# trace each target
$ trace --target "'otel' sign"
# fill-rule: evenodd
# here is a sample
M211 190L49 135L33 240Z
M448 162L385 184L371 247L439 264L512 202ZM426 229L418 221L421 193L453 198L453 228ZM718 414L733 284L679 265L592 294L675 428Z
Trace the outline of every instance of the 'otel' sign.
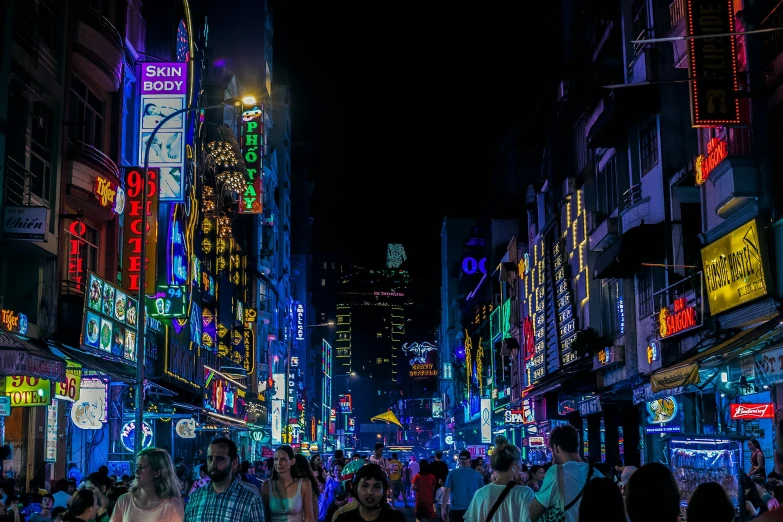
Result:
M478 261L472 257L465 257L462 262L462 269L465 274L471 275L476 274L479 270L482 274L486 274L486 258L482 258Z

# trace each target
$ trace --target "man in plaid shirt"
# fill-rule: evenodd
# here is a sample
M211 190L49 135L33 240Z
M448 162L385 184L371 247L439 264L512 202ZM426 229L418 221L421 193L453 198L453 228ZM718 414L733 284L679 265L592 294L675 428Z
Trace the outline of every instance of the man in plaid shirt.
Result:
M207 467L211 482L207 485L196 490L190 497L185 512L185 522L264 522L264 515L263 504L261 497L241 485L237 473L239 466L238 451L234 442L226 438L219 438L214 440L208 448L207 457Z

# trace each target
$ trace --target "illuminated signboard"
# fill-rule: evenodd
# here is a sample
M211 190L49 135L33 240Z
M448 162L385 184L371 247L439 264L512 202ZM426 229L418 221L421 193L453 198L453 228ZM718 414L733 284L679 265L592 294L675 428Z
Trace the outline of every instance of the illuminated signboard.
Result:
M123 447L128 451L135 452L135 422L126 422L122 429L120 440ZM153 431L151 427L148 423L144 422L143 421L142 426L143 437L142 435L142 448L147 448L151 446L153 442Z
M71 419L74 425L81 429L97 430L102 429L103 424L107 422L107 407L108 387L106 382L99 378L83 378L80 387L80 399L71 406Z
M570 279L569 268L563 251L564 247L562 241L556 241L552 246L552 268L554 276L555 298L556 305L555 316L559 334L560 350L560 362L563 367L578 360L578 354L570 348L576 337L577 328L572 296L569 283Z
M119 186L116 182L110 180L99 175L95 177L94 193L100 205L104 207L110 208L117 214L122 214L125 206L125 194L123 188Z
M183 108L186 100L188 63L149 62L140 64L141 74L140 82L139 125L139 164L143 166L146 147L154 130L164 118ZM185 160L185 131L186 119L182 113L165 122L156 134L151 144L148 164L152 167L159 167L160 185L160 200L166 202L184 202L184 189L186 181Z
M244 421L247 421L247 411L246 390L239 386L233 382L223 378L212 370L205 367L204 371L205 375L204 383L204 408L210 411L226 416Z
M695 164L696 184L701 185L708 179L709 175L728 155L727 146L727 142L718 138L713 138L708 142L707 149L707 154L697 156Z
M737 67L737 57L734 37L718 38L692 38L688 40L692 127L712 127L741 124L738 92ZM705 36L730 33L734 33L734 2L730 0L687 0L687 21L686 30L687 36Z
M545 243L543 238L534 248L534 258L530 268L532 276L527 279L529 301L530 305L530 315L532 323L534 342L534 355L526 361L526 385L530 387L546 375L547 319L549 295L546 290L549 282L546 276Z
M681 424L675 422L679 412L679 407L677 401L674 397L665 397L663 398L647 402L647 411L648 415L647 422L648 426L644 427L647 433L665 433L678 432L682 430Z
M14 333L18 333L23 335L27 333L29 323L25 314L15 312L10 310L0 309L0 321L6 329Z
M272 401L272 434L271 432L272 445L279 445L282 441L282 409L283 401L278 399L273 399Z
M439 398L432 398L432 418L443 418L443 400Z
M528 424L532 423L536 421L536 417L535 412L533 401L530 399L523 399L522 402L523 424Z
M66 364L65 380L60 382L56 383L55 398L65 400L71 402L79 401L80 395L82 368L81 364L75 362L67 359Z
M122 273L123 288L128 292L138 292L140 285L141 262L145 262L145 290L150 291L155 288L156 278L156 266L158 227L157 219L158 213L158 190L160 175L160 169L156 168L149 169L147 175L147 191L146 232L142 231L142 213L144 176L141 168L130 167L125 170L127 193L127 212L124 219L123 234L122 263ZM141 259L142 241L146 241L145 260Z
M775 411L774 404L770 403L763 403L759 404L755 403L748 403L744 404L730 404L730 415L732 420L752 420L766 418L771 419L775 419Z
M465 257L462 262L462 269L465 274L472 275L481 272L482 274L486 274L486 258L482 258L478 260L472 257Z
M294 302L294 321L295 341L305 341L305 316L304 305L299 302Z
M53 399L51 405L47 406L46 426L45 449L45 462L56 462L57 449L58 443L58 417L57 412L58 408L56 399Z
M325 424L327 423L331 415L332 385L331 387L332 369L332 348L330 344L324 340L322 340L322 372L323 376L322 383L322 416L321 421Z
M239 213L257 214L262 212L262 189L263 159L265 151L265 142L263 105L243 112L242 116L243 122L243 140L242 152L247 170L247 175L243 183L244 187L239 199Z
M528 438L528 443L529 447L545 447L545 438L542 436L532 436Z
M14 376L6 376L4 380L4 395L11 397L11 407L25 407L46 406L51 404L51 381L36 377Z
M85 295L85 307L81 342L84 345L101 350L132 361L136 361L137 336L139 313L139 308L136 300L118 288L103 280L93 273L89 273L87 291Z
M73 220L69 226L67 235L68 245L68 280L74 284L75 288L80 291L84 291L84 281L87 269L88 260L90 255L90 247L96 245L90 245L88 238L98 238L97 231L83 222L78 220Z
M766 250L758 232L756 220L754 219L701 249L705 280L710 310L713 315L731 309L758 298L767 295L766 268Z
M338 396L338 406L341 413L349 413L349 414L353 412L352 405L352 396L349 394L342 394Z
M157 285L157 292L153 295L146 295L146 305L150 316L156 318L181 318L187 316L187 285Z
M695 304L688 304L684 297L675 300L673 304L662 307L657 317L659 336L662 339L672 336L699 326L698 316Z
M506 424L524 424L524 411L521 409L512 409L510 410L505 410L504 416L504 420Z
M437 361L433 362L434 357L436 360L437 347L427 341L420 343L416 342L403 344L402 349L403 353L410 357L409 364L410 364L409 377L416 379L424 379L434 377L438 375Z

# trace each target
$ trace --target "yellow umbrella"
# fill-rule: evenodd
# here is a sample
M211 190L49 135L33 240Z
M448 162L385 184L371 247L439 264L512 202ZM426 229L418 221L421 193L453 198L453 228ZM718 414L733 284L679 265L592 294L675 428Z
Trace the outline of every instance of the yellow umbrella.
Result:
M372 421L377 421L375 420L390 422L397 425L401 428L403 428L400 422L395 415L391 410L383 413L379 415L375 416L370 419Z

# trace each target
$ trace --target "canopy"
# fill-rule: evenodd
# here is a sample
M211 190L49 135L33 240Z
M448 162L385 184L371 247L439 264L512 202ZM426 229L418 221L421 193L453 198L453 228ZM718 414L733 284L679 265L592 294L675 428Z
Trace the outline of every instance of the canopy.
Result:
M390 422L396 425L403 429L403 427L393 412L390 410L388 411L373 417L370 420L374 422L375 420Z

